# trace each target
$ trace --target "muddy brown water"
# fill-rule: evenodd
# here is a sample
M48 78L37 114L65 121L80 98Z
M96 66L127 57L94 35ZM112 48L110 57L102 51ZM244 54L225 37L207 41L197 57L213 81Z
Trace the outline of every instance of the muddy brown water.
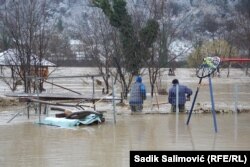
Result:
M132 150L250 150L250 113L241 112L237 114L232 112L216 114L218 132L215 134L212 113L202 114L193 113L189 125L186 125L188 114L153 114L131 115L129 109L126 107L121 108L117 107L116 123L114 123L111 104L100 106L110 110L105 114L106 122L102 124L91 126L86 126L69 129L55 127L35 124L34 122L38 120L38 116L32 113L30 119L27 119L27 115L23 112L9 123L7 123L17 112L26 109L22 106L0 109L0 167L44 167L93 166L93 167L100 166L114 167L118 166L125 167L129 166L129 151ZM234 111L235 87L236 84L238 93L237 98L238 106L242 108L249 108L250 96L249 77L242 78L240 71L236 71L234 77L241 77L239 78L224 79L216 78L213 79L214 95L216 106L227 108ZM210 106L210 99L208 82L205 78L196 102ZM195 92L198 79L187 74L186 70L182 71L177 71L176 73L181 82L191 87ZM169 88L173 77L162 81ZM150 98L148 98L145 106L145 110L150 110ZM163 111L169 110L169 105L163 105L159 107ZM158 101L166 101L166 97L160 97ZM187 102L187 108L191 106L191 102Z
M217 114L218 133L214 132L213 120L211 114L193 114L188 127L186 124L187 114L181 114L177 116L174 114L156 114L134 115L127 114L125 115L118 115L116 124L115 125L111 117L103 124L94 126L80 127L73 129L67 129L35 124L32 122L21 122L4 125L0 125L0 167L19 166L19 167L36 166L57 167L78 166L129 166L129 151L132 150L250 150L250 145L249 141L250 133L250 113L244 113L236 114L228 113L226 114Z

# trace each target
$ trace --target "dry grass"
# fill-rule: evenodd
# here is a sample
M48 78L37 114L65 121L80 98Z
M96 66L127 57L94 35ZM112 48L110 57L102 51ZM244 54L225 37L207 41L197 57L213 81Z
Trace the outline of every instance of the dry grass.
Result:
M16 106L20 104L18 100L19 99L14 98L4 97L0 97L0 107L12 106Z

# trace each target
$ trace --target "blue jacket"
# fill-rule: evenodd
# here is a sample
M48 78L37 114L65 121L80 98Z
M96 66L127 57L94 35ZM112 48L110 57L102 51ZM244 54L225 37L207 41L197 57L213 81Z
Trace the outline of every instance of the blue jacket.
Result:
M180 105L184 105L186 102L186 96L191 96L192 94L192 90L187 87L187 86L177 84L179 85L179 103ZM169 90L168 101L170 104L175 105L176 105L176 84L174 84Z
M129 103L130 105L133 104L131 105L136 104L143 104L143 102L146 98L146 91L145 86L142 82L141 84L142 80L141 77L137 77L136 80L136 82L132 85L130 93L130 98Z

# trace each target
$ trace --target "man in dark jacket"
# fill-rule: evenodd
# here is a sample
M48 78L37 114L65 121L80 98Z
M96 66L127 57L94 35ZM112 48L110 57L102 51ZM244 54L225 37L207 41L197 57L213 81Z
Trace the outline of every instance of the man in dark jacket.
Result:
M146 91L145 86L142 82L142 78L139 76L136 77L136 82L132 85L130 93L130 98L129 102L131 109L132 112L141 112L143 108L143 102L146 98Z
M192 94L192 90L186 86L182 85L179 85L179 81L176 79L175 78L172 82L173 86L169 89L168 102L172 105L171 110L172 112L176 112L176 90L177 86L179 87L178 100L179 111L182 112L186 111L185 110L185 107L186 99L190 99L190 97Z

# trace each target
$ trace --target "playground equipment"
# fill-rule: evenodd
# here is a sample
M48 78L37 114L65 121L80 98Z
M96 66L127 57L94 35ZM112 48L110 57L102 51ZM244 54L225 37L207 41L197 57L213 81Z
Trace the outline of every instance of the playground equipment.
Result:
M202 64L198 67L196 71L196 75L199 79L199 82L197 88L192 104L191 108L189 112L188 121L187 119L187 124L188 126L191 117L194 105L197 97L202 80L204 78L208 77L209 79L210 97L211 97L212 111L214 123L215 132L217 132L216 114L215 111L214 105L213 90L211 78L210 76L215 72L219 65L221 61L222 60L218 57L206 57L205 59L204 57Z
M235 57L231 58L227 57L222 57L220 58L221 60L222 65L224 63L222 62L228 63L228 72L227 76L229 77L229 67L231 67L231 64L232 62L237 64L239 66L243 68L245 68L246 75L250 74L249 73L248 71L249 67L246 65L245 66L241 64L245 64L249 63L250 62L250 58ZM220 72L218 68L218 75L220 75Z
M250 62L250 59L246 58L221 58L221 62L241 62L239 63L246 62Z

